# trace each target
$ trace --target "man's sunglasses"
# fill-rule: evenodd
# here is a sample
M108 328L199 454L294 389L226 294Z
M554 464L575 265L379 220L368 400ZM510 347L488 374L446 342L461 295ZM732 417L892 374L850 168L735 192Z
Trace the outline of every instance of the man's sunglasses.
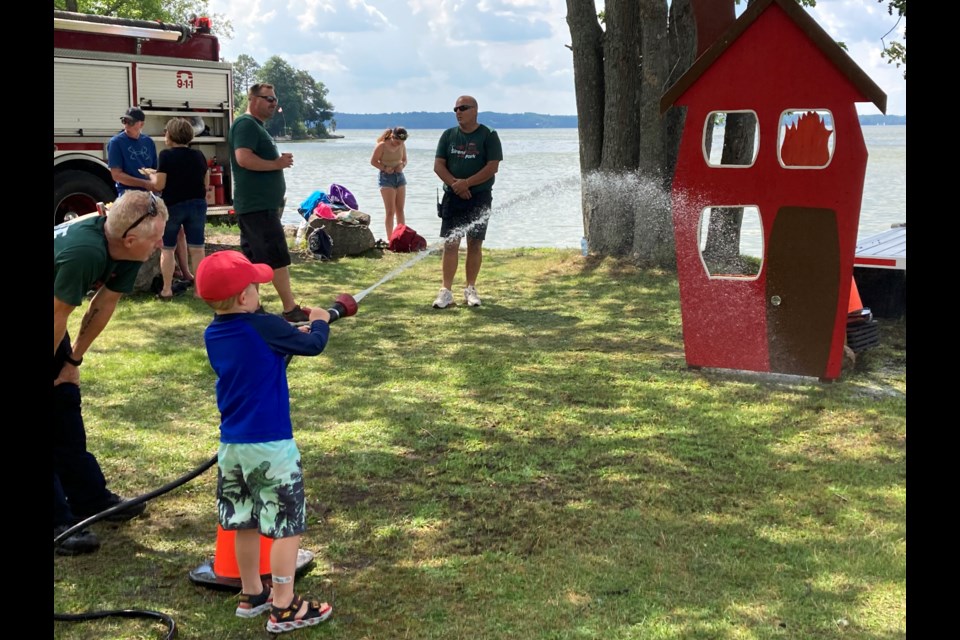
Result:
M267 101L267 102L272 104L273 103L277 102L278 98L274 96L266 95L262 96L260 95L255 96L259 98L260 98Z
M474 108L474 106L472 105L459 105L461 106L454 107L453 110L455 112L461 112Z
M121 237L126 238L128 233L136 227L148 217L156 217L158 214L156 196L151 193L150 196L150 205L147 211L128 227Z
M405 141L408 137L408 133L398 133L394 135L394 137L401 141Z

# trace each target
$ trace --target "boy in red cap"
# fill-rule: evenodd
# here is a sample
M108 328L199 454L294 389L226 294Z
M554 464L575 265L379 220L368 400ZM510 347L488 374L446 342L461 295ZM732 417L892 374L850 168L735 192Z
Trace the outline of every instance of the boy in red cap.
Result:
M330 604L310 601L294 593L294 577L301 534L306 530L304 486L300 454L292 434L285 355L316 356L324 350L329 334L329 312L317 306L309 311L310 326L296 328L278 315L257 313L259 303L258 284L271 282L274 270L266 264L253 264L239 251L219 251L201 261L196 273L196 291L217 313L203 335L209 360L217 375L216 394L221 415L217 494L220 525L226 530L236 530L236 555L243 588L235 615L249 619L270 610L267 632L280 633L320 623L333 614ZM262 583L259 572L260 534L274 540L270 554L272 588Z

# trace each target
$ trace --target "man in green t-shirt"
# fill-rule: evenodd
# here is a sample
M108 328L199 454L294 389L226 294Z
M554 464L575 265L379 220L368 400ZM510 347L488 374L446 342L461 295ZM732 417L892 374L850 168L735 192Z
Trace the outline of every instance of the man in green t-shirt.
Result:
M163 201L147 191L129 190L114 202L106 217L92 214L54 227L54 320L53 401L54 531L55 539L82 520L120 504L124 500L106 488L106 481L97 460L86 448L86 436L81 410L79 370L86 352L108 323L122 294L132 292L140 266L160 247L168 213ZM100 544L95 533L81 528L55 545L55 553L73 555L96 551ZM81 305L91 288L96 290L80 323L76 338L72 343L67 328L69 316ZM116 512L105 518L112 521L127 520L142 513L146 506L142 503Z
M439 212L442 219L440 236L445 238L442 260L442 286L433 304L433 308L445 308L454 303L451 289L458 265L460 241L465 234L467 238L465 302L470 306L479 306L481 302L475 286L482 262L482 244L485 238L492 202L492 188L499 165L503 158L501 145L497 132L478 122L477 101L472 96L459 96L454 109L459 126L443 131L436 150L434 170L444 184L444 193Z
M274 269L273 285L283 304L283 317L290 322L306 322L309 318L309 309L303 309L297 304L293 294L289 271L291 259L281 219L285 198L285 182L283 170L293 166L293 154L279 152L273 139L264 126L264 122L273 116L278 107L278 100L272 84L258 83L249 88L247 111L234 121L229 133L230 158L233 181L234 208L240 230L240 248L251 262L268 264Z

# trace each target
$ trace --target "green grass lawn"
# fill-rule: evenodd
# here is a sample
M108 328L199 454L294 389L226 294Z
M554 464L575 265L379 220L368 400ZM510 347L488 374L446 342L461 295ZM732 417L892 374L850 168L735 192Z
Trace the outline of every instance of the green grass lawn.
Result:
M288 367L294 428L304 461L309 528L301 546L317 554L314 563L298 578L297 591L334 604L331 621L290 636L343 640L620 639L906 638L906 321L881 323L881 346L867 351L836 382L685 367L676 275L582 256L571 250L488 250L478 285L484 306L469 309L462 302L462 262L455 294L459 306L441 311L430 307L439 286L439 256L420 260L365 296L356 316L335 322L325 354L293 359ZM167 304L146 295L125 298L81 370L88 438L114 490L130 498L159 488L208 461L218 450L218 411L201 335L213 312L190 294ZM147 515L122 525L94 524L104 546L96 555L54 558L54 608L57 613L148 608L176 619L179 639L266 638L265 619L237 619L234 594L195 586L187 573L211 557L216 543L215 469L150 502ZM305 304L329 306L338 293L357 294L413 258L389 253L380 258L345 258L334 263L298 262L291 268L295 290ZM108 618L90 622L56 622L56 639L163 638L163 626L147 620ZM262 289L267 310L281 310L270 285Z

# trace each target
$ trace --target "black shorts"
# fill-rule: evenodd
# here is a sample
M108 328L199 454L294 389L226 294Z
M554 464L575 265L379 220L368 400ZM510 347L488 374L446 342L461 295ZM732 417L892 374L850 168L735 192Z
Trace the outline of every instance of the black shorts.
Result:
M452 192L445 192L440 207L439 214L442 219L440 238L459 239L465 235L470 239L485 240L489 216L492 204L492 190L487 190L476 193L472 193L472 197L464 200Z
M291 258L279 212L275 210L267 210L241 214L237 216L238 225L240 229L240 247L242 252L251 262L267 264L275 269L286 267L291 264Z

